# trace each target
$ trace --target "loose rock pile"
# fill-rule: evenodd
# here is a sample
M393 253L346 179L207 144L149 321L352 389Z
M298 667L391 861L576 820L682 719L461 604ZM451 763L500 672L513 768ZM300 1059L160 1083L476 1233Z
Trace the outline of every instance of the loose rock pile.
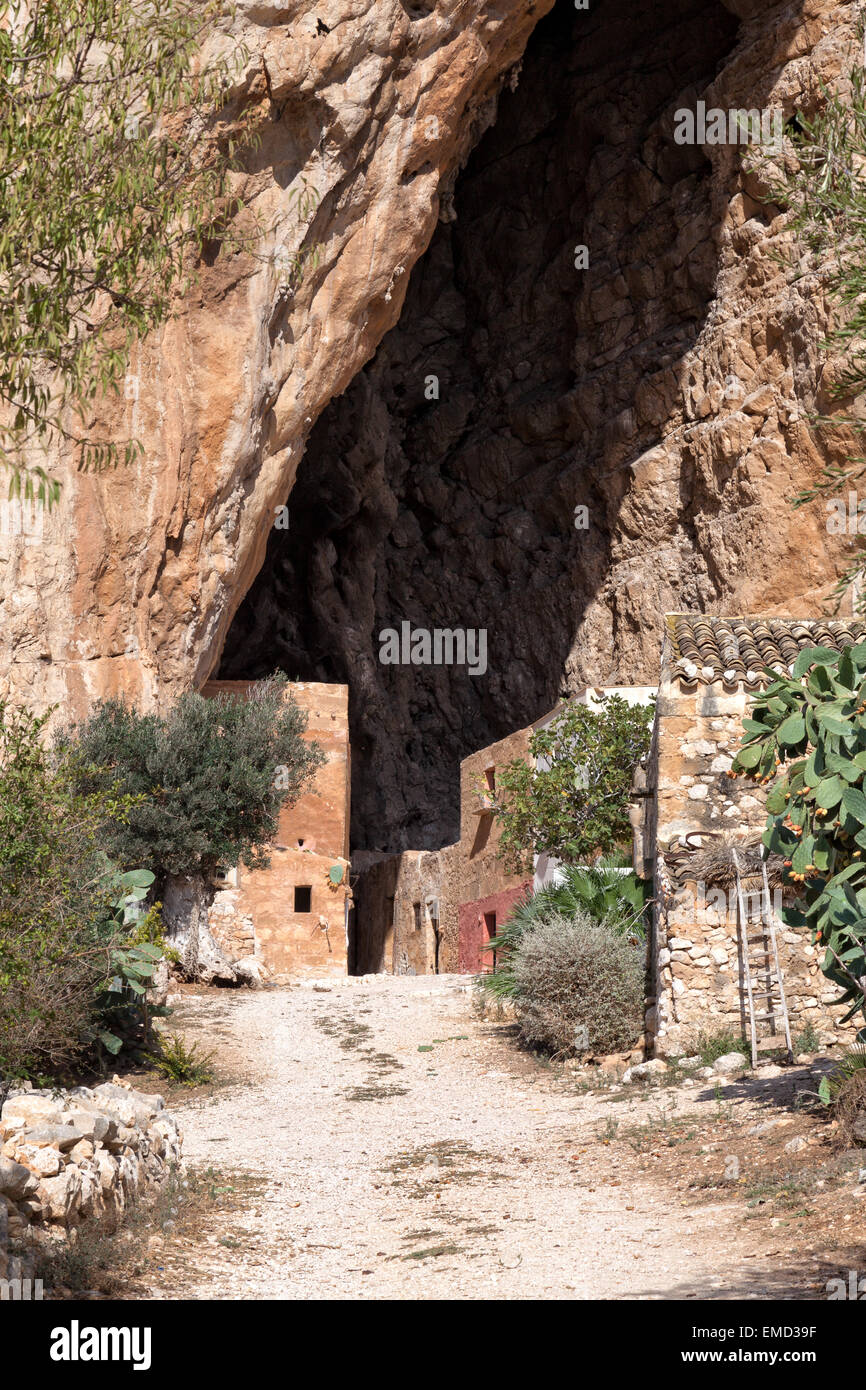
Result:
M9 1240L20 1240L30 1227L38 1226L51 1233L71 1228L88 1219L117 1218L147 1185L160 1186L180 1158L182 1138L176 1119L165 1110L162 1096L145 1094L116 1082L64 1091L24 1090L11 1092L0 1112L0 1278L16 1278L6 1247Z

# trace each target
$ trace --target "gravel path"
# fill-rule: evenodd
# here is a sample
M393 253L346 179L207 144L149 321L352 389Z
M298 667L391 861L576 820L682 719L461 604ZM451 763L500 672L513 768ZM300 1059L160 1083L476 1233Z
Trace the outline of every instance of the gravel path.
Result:
M247 1209L219 1216L220 1228L205 1232L179 1264L168 1259L154 1298L289 1299L593 1299L724 1298L738 1280L738 1213L724 1203L687 1210L675 1189L630 1178L620 1158L600 1145L598 1135L611 1106L593 1092L579 1094L516 1050L506 1028L474 1019L465 977L376 977L305 984L279 991L215 993L186 997L173 1020L186 1034L216 1048L221 1073L243 1080L180 1107L187 1163L262 1175L262 1190ZM647 1104L638 1097L616 1111Z

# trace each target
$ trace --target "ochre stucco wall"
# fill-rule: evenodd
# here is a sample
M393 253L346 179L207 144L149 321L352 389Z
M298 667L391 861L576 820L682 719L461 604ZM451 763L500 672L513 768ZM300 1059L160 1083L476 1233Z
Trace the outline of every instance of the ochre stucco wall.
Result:
M348 736L348 688L342 685L294 683L287 692L309 716L305 737L321 745L328 762L318 770L313 784L293 806L284 806L280 814L278 835L270 850L271 864L267 869L251 870L240 864L232 873L227 886L217 891L210 913L211 928L218 944L232 960L255 954L274 978L347 973L346 902L348 889L350 756ZM242 681L210 681L203 689L205 696L224 692L246 695L251 683ZM311 887L311 911L295 911L295 887ZM335 865L343 866L343 880L337 889L329 887L329 869Z

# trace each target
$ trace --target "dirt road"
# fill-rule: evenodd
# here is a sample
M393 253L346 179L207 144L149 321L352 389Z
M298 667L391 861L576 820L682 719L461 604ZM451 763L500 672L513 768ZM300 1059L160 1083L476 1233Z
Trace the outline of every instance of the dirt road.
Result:
M185 1160L194 1167L254 1174L261 1188L244 1209L225 1214L179 1255L168 1251L151 1296L234 1299L631 1299L769 1297L777 1262L761 1260L760 1246L747 1248L741 1212L733 1203L688 1204L672 1182L643 1178L603 1137L611 1115L610 1096L571 1085L517 1050L507 1028L475 1019L465 978L378 976L259 992L217 992L184 998L173 1023L217 1050L217 1065L229 1083L181 1105ZM653 1102L631 1087L618 1103L616 1123L639 1119ZM803 1297L791 1286L781 1296Z

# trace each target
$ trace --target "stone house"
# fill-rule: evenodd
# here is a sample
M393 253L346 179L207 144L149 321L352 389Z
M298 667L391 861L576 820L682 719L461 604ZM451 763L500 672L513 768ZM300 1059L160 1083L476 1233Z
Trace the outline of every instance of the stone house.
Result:
M751 697L767 682L764 666L787 673L801 648L819 644L838 649L866 637L866 623L853 620L830 622L672 614L666 617L653 744L645 774L636 779L635 870L655 882L654 921L649 953L650 995L647 1016L647 1047L659 1055L688 1052L699 1030L749 1036L736 892L731 872L706 871L707 862L729 859L729 846L757 846L766 823L765 791L754 783L726 776L742 739L742 721ZM793 1039L810 1027L825 1046L853 1034L854 1028L840 1029L834 1002L840 993L820 972L819 953L806 935L778 925L777 942ZM777 1034L780 1020L775 1016L759 1025L758 1032ZM743 881L748 892L757 893L762 880L756 875ZM778 917L782 889L777 883L772 893Z
M513 908L531 886L531 875L508 870L498 855L500 829L493 810L497 802L497 771L510 762L527 757L533 725L515 732L462 760L460 767L460 841L443 852L445 871L443 877L445 967L466 974L489 973L495 966L488 944Z
M281 809L277 838L270 848L270 868L251 870L242 865L227 868L219 879L209 913L209 928L216 944L230 963L247 962L246 974L276 979L342 974L347 972L350 895L349 877L350 748L348 732L348 688L344 685L294 682L286 690L308 717L305 738L320 744L328 760L317 772L313 783L294 804ZM222 692L246 695L252 681L213 680L201 692L207 697Z
M349 972L355 974L436 974L445 969L440 916L442 865L440 851L408 851L392 854L357 850L353 855L353 888L354 905Z
M562 702L537 721L468 756L460 764L460 840L437 851L407 851L393 855L354 853L353 866L359 875L354 886L357 921L357 955L349 967L359 973L485 973L495 967L488 943L507 919L516 902L530 889L551 881L556 876L557 864L546 856L535 856L534 874L509 872L498 855L500 832L493 810L497 793L497 770L516 759L528 758L532 733L548 726L563 708ZM597 708L600 695L619 694L633 703L646 703L655 692L643 687L610 688L602 691L587 687L572 698Z
M513 905L532 883L530 875L509 873L496 853L500 834L491 809L495 801L497 767L526 755L533 726L526 727L467 757L460 763L460 840L435 851L407 851L390 855L355 852L352 865L359 873L355 885L357 956L351 967L359 973L419 974L452 972L479 973L492 967L492 958L484 948Z

